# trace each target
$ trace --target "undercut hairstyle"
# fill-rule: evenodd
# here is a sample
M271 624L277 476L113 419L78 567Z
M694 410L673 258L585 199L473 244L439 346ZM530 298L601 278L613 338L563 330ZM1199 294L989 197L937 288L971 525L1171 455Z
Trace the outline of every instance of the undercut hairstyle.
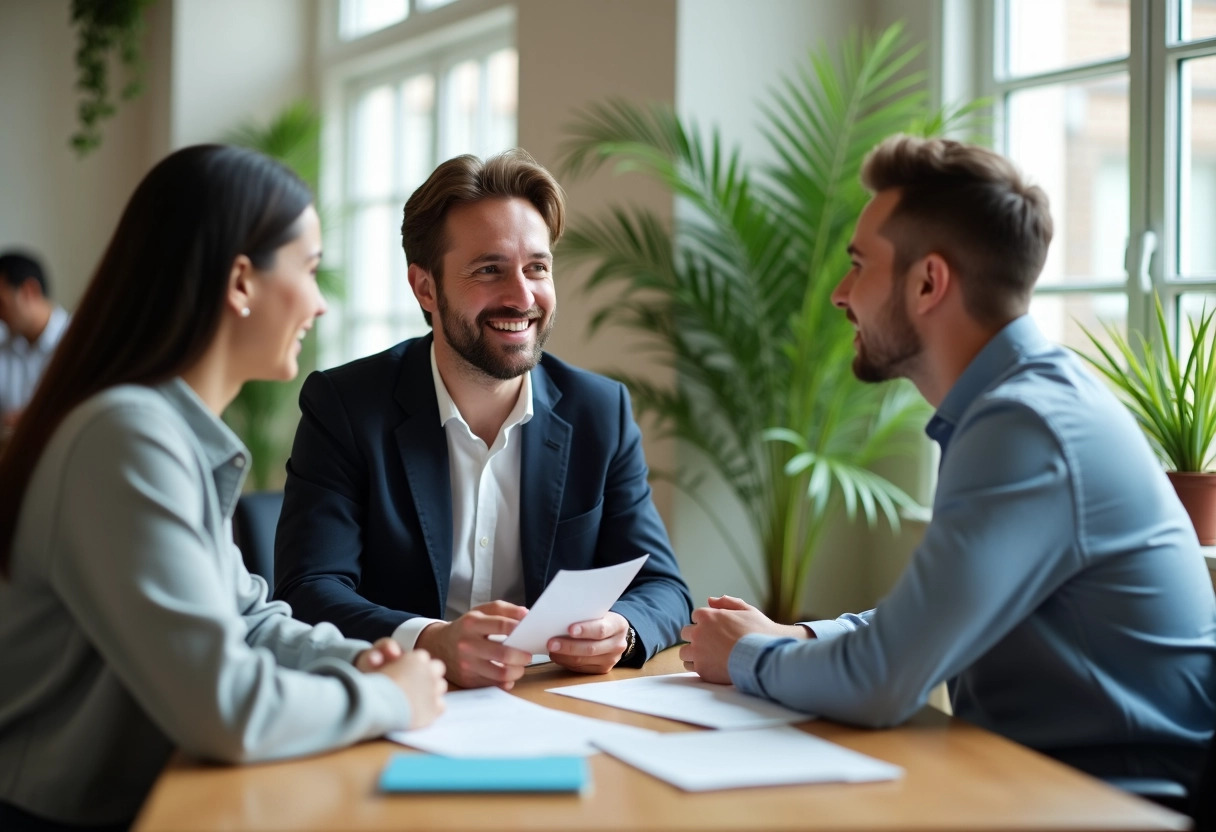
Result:
M11 251L0 254L0 279L15 289L20 287L28 280L35 280L43 296L49 298L49 287L42 267L38 261L32 257L15 251Z
M0 457L0 576L8 575L13 539L25 488L56 429L75 407L99 392L121 384L154 385L181 374L203 356L218 332L234 263L239 255L247 256L256 270L272 268L277 249L301 235L300 217L314 199L305 183L285 166L253 151L221 145L197 145L176 151L157 164L137 186L59 345Z
M521 198L534 205L548 228L551 247L558 242L565 228L565 195L557 180L527 152L517 148L489 158L484 161L473 155L462 155L442 163L409 198L405 205L401 231L403 248L408 265L417 265L432 275L437 289L442 278L442 261L450 246L446 233L447 216L454 206L490 199ZM422 310L427 323L431 324L431 313Z
M903 276L915 261L933 252L942 257L959 280L965 308L976 321L987 326L999 326L1027 312L1034 285L1045 261L1053 232L1048 197L1040 187L1030 184L1010 160L988 149L941 138L920 138L899 134L886 139L867 156L860 171L863 185L873 193L897 189L901 198L879 232L894 245L894 274Z

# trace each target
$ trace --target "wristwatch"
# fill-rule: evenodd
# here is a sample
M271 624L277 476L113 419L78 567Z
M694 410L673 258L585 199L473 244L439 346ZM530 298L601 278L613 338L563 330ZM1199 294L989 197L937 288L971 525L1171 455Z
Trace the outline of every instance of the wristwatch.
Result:
M630 625L627 632L627 645L625 650L618 661L616 666L627 667L640 667L644 660L644 655L641 643L638 638L636 630Z

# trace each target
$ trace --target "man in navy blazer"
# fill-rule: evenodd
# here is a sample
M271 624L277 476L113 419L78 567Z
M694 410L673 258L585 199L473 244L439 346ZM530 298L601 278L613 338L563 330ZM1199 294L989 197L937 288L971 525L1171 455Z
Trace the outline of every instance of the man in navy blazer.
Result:
M556 312L551 250L564 228L564 196L550 174L520 150L486 160L464 155L441 165L407 202L402 232L411 286L434 333L332 370L310 374L300 396L302 415L291 456L276 544L276 592L303 621L335 623L346 635L374 640L390 634L405 648L422 647L446 662L449 679L463 686L512 685L532 656L500 644L559 569L588 569L650 555L637 577L604 618L578 623L548 644L551 659L572 670L601 674L616 665L636 666L677 640L693 606L652 499L638 430L625 387L614 381L570 366L543 352Z

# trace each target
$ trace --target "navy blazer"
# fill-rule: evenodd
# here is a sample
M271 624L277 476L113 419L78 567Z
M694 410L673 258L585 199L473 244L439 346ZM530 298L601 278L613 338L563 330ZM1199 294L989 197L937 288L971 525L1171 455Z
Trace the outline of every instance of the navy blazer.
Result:
M371 640L391 634L404 620L416 616L443 619L451 573L453 527L447 439L440 421L430 359L431 334L334 369L310 374L299 396L302 414L288 466L284 503L275 541L276 596L290 603L296 617L311 623L331 621L346 635ZM557 570L607 566L649 553L650 558L613 609L630 621L645 649L645 658L678 641L680 628L688 622L693 604L651 496L641 441L626 389L618 382L572 367L547 354L532 372L534 416L522 426L520 520L521 556L527 606L533 604Z

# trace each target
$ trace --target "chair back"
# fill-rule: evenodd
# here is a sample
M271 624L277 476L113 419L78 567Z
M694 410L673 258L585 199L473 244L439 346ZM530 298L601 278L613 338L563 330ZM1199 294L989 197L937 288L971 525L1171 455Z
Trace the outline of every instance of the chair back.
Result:
M284 496L282 491L267 491L243 494L238 500L233 519L233 531L234 541L241 551L244 562L250 573L262 576L266 580L272 596L274 587L274 541Z
M1209 746L1207 757L1199 778L1192 791L1192 802L1190 812L1195 822L1195 832L1216 832L1216 733Z

